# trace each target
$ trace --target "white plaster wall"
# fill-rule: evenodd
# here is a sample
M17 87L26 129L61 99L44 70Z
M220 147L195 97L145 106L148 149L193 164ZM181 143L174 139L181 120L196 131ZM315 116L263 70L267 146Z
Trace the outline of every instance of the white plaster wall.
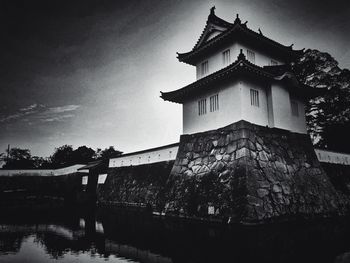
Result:
M219 49L214 53L206 57L196 65L197 79L199 79L219 70L229 65L225 65L224 66L222 53L227 50L230 49L230 63L234 62L237 58L238 54L236 55L232 52L236 53L235 51L237 48L237 44L235 43L231 45L226 45L226 46L220 49ZM202 76L200 73L201 69L201 65L204 61L208 61L208 70L209 68L208 74Z
M289 130L293 132L302 133L307 133L306 128L305 115L305 111L303 102L297 99L299 114L299 116L292 116L291 107L290 97L289 92L285 86L280 82L276 82L271 85L271 95L273 112L274 122L274 127Z
M107 177L107 174L99 174L98 177L98 184L104 184Z
M241 49L243 49L243 53L247 58L247 48L255 53L255 64L262 67L263 66L270 65L271 59L275 60L279 64L285 64L282 60L272 57L265 52L248 46L237 42L219 49L214 53L205 57L196 65L196 69L197 79L199 79L219 70L227 66L223 62L223 56L222 54L225 50L230 49L230 55L231 63L237 60L239 54ZM208 74L201 76L200 73L201 64L207 60L208 62Z
M240 87L238 81L236 81L220 87L216 87L215 92L209 92L194 98L188 101L183 103L183 134L189 134L215 129L220 128L242 119L241 115L241 102ZM218 93L219 106L219 111L210 112L210 96L214 95ZM202 115L198 115L198 101L203 98L207 98L207 113Z
M87 185L88 183L88 176L82 176L82 185Z
M258 50L250 46L241 44L242 43L237 43L235 51L236 52L235 59L237 58L241 48L242 50L243 48L243 52L247 59L247 48L255 53L255 64L261 67L271 65L271 60L272 60L276 61L278 65L283 64L285 64L286 63L278 58L274 57L273 57L262 50Z
M287 89L280 83L273 83L271 86L271 92L272 104L274 120L274 127L290 130L291 126L290 124L291 114L289 95L289 93Z
M288 89L280 82L275 82L270 87L257 81L249 80L240 80L218 87L213 91L205 93L183 103L183 134L189 134L211 130L220 128L241 120L245 120L258 125L273 127L284 129L299 133L307 133L306 128L304 103L300 100L296 99L298 106L299 116L292 116L290 96ZM210 96L219 94L219 111L210 112ZM250 94L251 89L259 91L259 107L251 105ZM207 109L207 113L202 115L198 115L198 101L206 97Z
M149 151L141 153L137 153L125 156L121 156L116 158L113 158L109 160L109 167L113 168L114 167L136 166L138 165L147 164L165 161L175 160L178 149L178 148L177 144L176 146L172 146L164 148L154 150L150 149Z
M267 102L268 119L268 126L270 127L274 127L274 122L273 109L272 96L271 87L270 85L266 88Z
M241 119L245 120L252 123L263 126L267 126L269 122L268 121L268 115L267 98L266 89L260 84L255 83L251 81L240 81L241 99L242 114ZM253 89L259 91L259 107L251 105L250 90Z
M54 175L56 176L69 174L78 172L80 173L88 173L88 170L80 170L78 171L78 169L86 165L84 164L79 164L75 165L59 169L55 169L53 172Z
M290 113L291 119L291 131L293 131L299 133L307 133L306 121L305 116L305 106L304 102L299 99L294 99L298 104L298 106L299 116L294 116L291 114ZM291 108L290 106L290 110L291 112Z
M20 175L33 176L57 176L70 174L78 172L80 173L88 173L88 170L80 170L78 171L78 169L86 165L84 164L76 164L78 165L74 165L67 167L59 169L25 169L21 170L21 169L16 170L8 169L10 170L4 169L0 169L0 176L16 176Z
M20 175L37 176L53 176L54 174L54 170L45 170L47 169L42 170L28 169L18 170L14 170L0 169L0 176L16 176Z
M320 162L333 163L346 165L350 165L350 154L341 153L330 151L323 150L319 149L315 149L315 154L316 152L317 157Z

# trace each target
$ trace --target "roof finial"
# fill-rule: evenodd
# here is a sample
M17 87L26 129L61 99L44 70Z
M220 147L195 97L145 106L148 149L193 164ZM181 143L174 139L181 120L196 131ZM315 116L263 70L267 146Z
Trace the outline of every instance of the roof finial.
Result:
M210 14L214 15L215 13L215 6L213 6L212 8L211 6L210 13Z
M234 23L241 23L241 21L239 17L239 16L238 12L236 15L236 19L235 19Z
M246 60L246 58L243 52L243 49L240 49L240 54L238 56L238 60Z

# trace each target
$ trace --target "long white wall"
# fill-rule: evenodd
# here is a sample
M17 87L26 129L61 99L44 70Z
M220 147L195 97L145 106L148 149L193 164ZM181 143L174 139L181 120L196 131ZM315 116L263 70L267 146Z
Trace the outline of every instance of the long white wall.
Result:
M54 170L48 169L50 170L42 169L43 170L25 169L21 170L21 169L12 170L4 169L0 169L0 176L15 176L19 175L38 176L54 176Z
M318 159L320 162L331 163L347 165L350 165L350 154L336 152L318 149L315 149L316 154Z
M234 43L217 50L216 52L206 57L196 65L197 79L204 77L225 67L229 64L224 64L223 57L223 52L230 49L230 63L231 63L237 60L239 53L242 48L244 54L247 59L247 48L255 53L255 64L262 67L262 66L271 65L271 60L275 61L279 64L284 64L284 61L273 57L264 52L243 44L241 43ZM208 61L208 73L205 75L201 75L201 65L204 61Z
M79 165L75 165L59 169L0 169L0 176L16 176L20 175L33 176L57 176L70 174L78 172L78 169L86 165L84 164L77 164ZM79 173L88 173L88 170L80 170Z
M151 149L140 152L137 152L118 157L116 158L110 159L109 166L111 168L131 166L135 166L140 165L154 163L162 161L171 161L176 159L178 149L178 145L174 145L167 147L163 147L160 149ZM333 163L337 164L350 165L350 154L341 153L323 150L315 149L317 157L320 162ZM106 174L102 174L99 178L99 183L103 184L107 176ZM85 184L87 184L87 177L82 179L86 181Z
M146 151L137 152L123 155L119 157L110 159L109 162L109 167L113 168L114 167L135 166L140 165L160 162L165 161L175 160L178 149L178 144L174 145L166 146L163 147L145 150Z

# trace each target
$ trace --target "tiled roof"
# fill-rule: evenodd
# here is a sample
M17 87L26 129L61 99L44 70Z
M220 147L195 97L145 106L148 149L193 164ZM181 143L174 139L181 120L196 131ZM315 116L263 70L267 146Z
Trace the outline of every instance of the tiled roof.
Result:
M133 152L128 153L120 155L109 159L121 158L123 157L135 155L149 152L158 151L160 150L169 148L178 146L180 144L178 143L174 143L170 144L157 147L147 149Z
M207 35L208 35L212 32L215 27L219 27L224 31L231 27L233 24L226 21L216 16L214 11L215 9L215 5L213 8L212 6L210 13L206 22L206 25L203 30L195 45L192 50L196 49L197 48L202 45L202 44L206 39Z
M202 91L211 87L211 83L219 81L230 78L237 73L244 73L251 74L265 78L273 78L274 76L263 68L249 62L245 57L241 49L241 52L238 57L236 61L226 67L221 69L186 86L180 89L174 91L168 92L161 92L161 98L165 100L174 102L178 103L182 103L187 97L200 89Z
M233 39L242 39L249 42L254 43L258 42L260 47L264 47L276 53L280 56L284 57L289 60L298 55L303 51L292 50L292 46L286 46L279 43L263 35L259 28L259 32L255 32L247 27L247 22L243 23L242 24L238 14L233 24L226 21L216 16L213 9L212 9L209 15L204 29L196 44L191 51L184 53L177 53L179 61L192 65L194 65L201 59L202 55L206 53L211 51L217 47ZM206 34L210 34L210 29L209 31L211 25L219 26L225 29L224 31L208 41L204 41L206 38Z
M217 85L212 85L222 81L232 79L233 77L240 76L253 76L267 80L274 81L280 81L287 82L289 87L293 87L293 91L295 94L305 98L318 96L322 90L313 88L309 86L299 83L292 72L290 66L286 65L268 66L260 67L248 61L241 49L241 51L236 61L226 67L221 69L186 86L180 89L169 92L161 92L161 98L165 100L177 103L182 103L196 93L200 93L217 87Z
M104 165L106 163L102 160L96 160L98 161L94 161L90 162L86 165L78 169L79 170L85 170L99 167Z

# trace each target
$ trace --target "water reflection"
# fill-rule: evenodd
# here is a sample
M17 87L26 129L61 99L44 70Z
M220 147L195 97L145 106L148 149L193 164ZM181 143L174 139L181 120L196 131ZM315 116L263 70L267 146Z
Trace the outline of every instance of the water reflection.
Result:
M100 210L95 213L75 213L63 211L52 215L18 215L0 219L0 262L70 262L145 262L149 263L206 262L316 262L326 263L331 262L338 263L349 262L350 256L350 228L347 220L327 221L259 226L242 226L210 225L197 222L190 223L179 220L166 220L148 215L131 213L123 211Z

